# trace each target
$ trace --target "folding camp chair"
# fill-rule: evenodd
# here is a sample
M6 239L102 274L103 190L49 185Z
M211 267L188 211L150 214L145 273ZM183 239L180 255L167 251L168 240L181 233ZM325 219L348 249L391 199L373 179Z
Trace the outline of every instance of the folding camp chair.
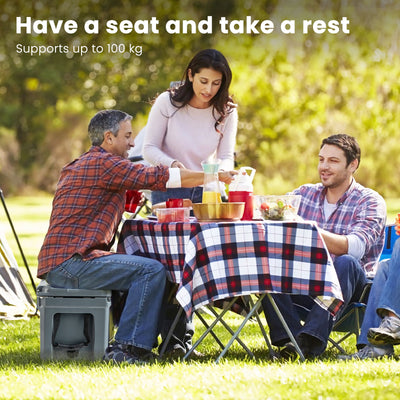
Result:
M341 347L340 343L341 343L353 334L358 338L361 326L364 316L369 293L372 283L370 279L364 287L359 299L348 304L344 311L334 323L332 330L334 332L344 333L345 334L338 339L333 339L332 334L328 339L332 346L338 349L341 353L346 354L346 351ZM293 304L301 320L304 322L310 310L306 307L296 303Z
M384 247L382 253L380 257L380 260L391 258L392 250L393 252L393 247L395 242L399 237L396 233L395 228L395 224L388 224L390 225L386 225L385 232L385 242Z
M370 290L372 284L372 280L368 280L370 281L366 284L358 301L350 303L346 308L340 318L335 322L333 327L332 332L336 332L345 333L338 340L334 340L331 335L328 340L334 347L338 349L341 353L346 354L346 351L340 346L340 342L341 343L353 334L355 335L357 340L360 333L361 326L364 316Z
M0 187L0 198L5 212L10 225L13 233L20 252L23 261L29 276L32 287L35 292L36 292L36 285L26 259L23 251L17 234L12 221L7 207L5 202L5 198L4 198L2 189Z

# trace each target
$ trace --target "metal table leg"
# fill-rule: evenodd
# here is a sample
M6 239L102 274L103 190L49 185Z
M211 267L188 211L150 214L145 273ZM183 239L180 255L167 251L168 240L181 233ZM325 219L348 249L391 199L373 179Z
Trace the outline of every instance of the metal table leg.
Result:
M265 293L278 316L282 324L292 343L295 347L300 357L301 361L305 361L305 358L298 344L288 326L274 300L270 293Z

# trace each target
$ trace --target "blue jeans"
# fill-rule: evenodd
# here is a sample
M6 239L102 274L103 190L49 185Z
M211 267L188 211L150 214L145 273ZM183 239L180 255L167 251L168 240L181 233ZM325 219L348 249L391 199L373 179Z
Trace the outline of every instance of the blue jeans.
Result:
M170 198L186 199L190 199L194 203L202 203L202 197L203 187L195 187L193 188L172 188L165 191L152 191L151 196L152 205L153 204L164 202Z
M75 255L61 264L55 269L49 272L46 279L49 284L55 287L91 289L101 289L123 291L127 291L126 302L121 315L118 329L115 336L115 340L121 343L151 350L157 338L159 316L162 304L166 279L165 268L161 263L156 260L135 255L113 254L86 261L82 260L81 256Z
M321 307L309 296L280 294L274 294L273 297L290 329L294 337L298 339L300 334L306 334L314 339L309 344L310 354L317 356L321 354L326 348L328 339L332 329L333 323L333 318L329 312ZM365 274L360 264L354 257L347 255L336 257L334 265L342 291L344 303L341 308L341 312L353 299L358 299L367 281ZM281 346L289 341L289 337L268 299L266 297L263 301L263 306L266 319L270 329L270 334L272 345ZM305 318L304 325L301 323L302 319L297 310L295 303L309 310Z
M363 321L361 328L361 332L357 342L357 346L368 345L367 334L369 329L380 326L383 310L391 311L400 317L400 241L398 238L395 243L392 255L390 260L384 260L379 263L379 266L371 288ZM392 348L392 346L381 346L383 347Z

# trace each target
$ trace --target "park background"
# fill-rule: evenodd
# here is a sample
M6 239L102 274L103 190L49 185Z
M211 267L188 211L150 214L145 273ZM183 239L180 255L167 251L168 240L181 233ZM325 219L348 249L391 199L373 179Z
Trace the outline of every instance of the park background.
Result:
M400 158L400 131L398 127L400 79L400 3L394 0L303 0L299 1L277 0L167 0L145 1L109 0L29 1L1 1L0 10L0 183L6 195L30 194L41 191L53 194L61 167L88 149L87 126L89 119L100 109L111 108L121 109L135 116L133 123L136 133L145 125L152 100L169 86L170 81L179 80L190 58L200 49L211 47L220 50L229 60L233 74L231 92L238 105L239 121L236 152L239 166L250 166L256 169L255 192L259 194L281 194L304 183L317 181L317 154L322 138L334 133L345 132L357 137L362 149L361 166L355 177L362 184L375 189L386 198L400 197L396 173ZM64 32L40 34L16 33L16 17L35 20L75 20L79 27L75 35ZM268 34L222 33L218 22L222 16L230 21L269 20L274 21L274 31ZM159 20L159 33L138 34L108 33L105 24L110 20L149 21L153 16ZM164 29L168 20L189 20L197 22L212 18L212 33L170 34ZM349 20L347 28L351 33L302 33L302 20L340 21L344 16ZM87 46L87 54L61 53L34 55L17 52L17 45L32 46ZM296 20L296 34L283 34L279 28L282 20ZM99 33L87 34L83 28L87 20L99 20ZM143 47L141 56L128 52L130 45ZM103 46L104 52L92 51L93 46Z

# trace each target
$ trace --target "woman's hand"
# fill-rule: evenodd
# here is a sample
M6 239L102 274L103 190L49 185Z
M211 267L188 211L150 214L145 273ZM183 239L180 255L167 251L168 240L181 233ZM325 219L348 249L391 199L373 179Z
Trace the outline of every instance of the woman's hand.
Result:
M187 169L186 168L186 167L180 162L176 160L171 164L172 169L173 168Z
M232 182L234 176L238 174L238 172L233 170L231 171L219 171L218 173L218 179L224 183L229 184Z

